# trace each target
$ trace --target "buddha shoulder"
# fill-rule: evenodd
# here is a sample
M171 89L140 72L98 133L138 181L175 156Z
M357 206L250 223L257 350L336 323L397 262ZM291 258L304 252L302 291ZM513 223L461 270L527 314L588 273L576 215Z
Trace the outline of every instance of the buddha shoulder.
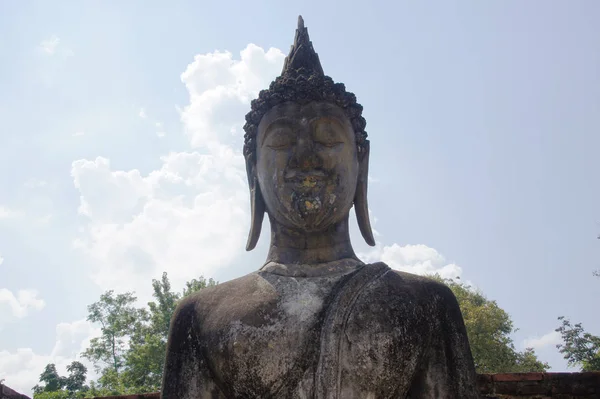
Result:
M444 284L430 278L390 269L389 271L366 287L356 304L358 308L356 314L363 314L367 317L382 317L385 321L390 317L397 319L400 324L403 320L410 319L409 314L414 315L419 314L421 318L429 320L438 319L441 314L454 313L458 310L458 303L452 291Z
M188 319L193 316L195 323L204 326L208 323L214 323L220 320L243 320L252 324L259 320L251 320L257 318L261 312L276 305L277 292L270 284L257 273L253 273L210 287L204 288L186 297L180 301L173 316L174 323L178 319Z
M388 277L388 284L397 289L409 291L414 295L425 297L430 301L456 302L456 298L448 286L438 281L428 277L413 274L396 270L392 270Z

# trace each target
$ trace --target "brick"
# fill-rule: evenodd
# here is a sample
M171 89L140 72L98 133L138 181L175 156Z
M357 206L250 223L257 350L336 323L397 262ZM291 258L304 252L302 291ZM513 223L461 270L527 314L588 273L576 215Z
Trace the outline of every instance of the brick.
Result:
M544 379L544 373L507 373L505 374L494 374L492 377L494 381L500 382L519 381L540 381Z

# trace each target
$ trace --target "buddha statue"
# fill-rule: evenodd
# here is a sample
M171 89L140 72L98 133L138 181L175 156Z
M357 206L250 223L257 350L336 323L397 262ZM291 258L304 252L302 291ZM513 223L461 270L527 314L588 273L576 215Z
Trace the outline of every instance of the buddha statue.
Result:
M314 398L319 399L388 398L461 399L477 398L474 366L461 313L455 297L446 286L427 278L393 270L383 263L365 264L354 254L349 235L349 212L354 207L361 234L369 245L375 244L368 214L367 195L369 148L362 110L354 95L325 75L300 16L294 42L280 76L252 102L251 110L246 116L244 153L250 190L251 226L246 250L252 250L258 242L265 212L271 225L271 242L265 264L256 272L197 292L179 303L171 322L161 395L163 399L244 398Z

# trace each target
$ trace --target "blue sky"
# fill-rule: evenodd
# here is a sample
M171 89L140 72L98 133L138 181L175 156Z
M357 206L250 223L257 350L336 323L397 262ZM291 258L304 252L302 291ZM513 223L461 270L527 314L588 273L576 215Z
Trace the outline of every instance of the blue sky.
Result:
M300 6L271 1L237 2L45 1L0 2L0 169L0 344L0 376L11 387L29 394L45 364L52 361L64 369L98 329L85 322L86 309L105 289L136 290L142 302L149 300L151 280L167 270L177 288L198 274L224 281L257 270L266 255L268 228L255 252L244 252L249 208L241 156L243 119L252 97L278 74L292 41L298 13L302 14L326 73L352 90L363 105L371 142L371 183L369 196L379 246L366 248L353 224L354 245L366 260L383 259L397 268L417 272L441 271L470 281L511 314L519 330L514 336L519 349L529 343L557 372L568 368L554 347L560 314L581 322L591 332L600 334L597 306L600 296L600 280L590 273L600 267L600 189L598 182L600 135L600 31L600 2L543 1L461 2L347 2L343 5L306 1Z

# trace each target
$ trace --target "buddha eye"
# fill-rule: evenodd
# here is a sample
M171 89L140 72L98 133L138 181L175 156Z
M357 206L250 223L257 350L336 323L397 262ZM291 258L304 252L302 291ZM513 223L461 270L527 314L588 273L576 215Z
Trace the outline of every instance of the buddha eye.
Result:
M270 148L276 150L282 150L287 149L294 145L296 140L291 130L289 129L278 129L271 132L266 140L265 145Z
M329 148L332 148L338 146L338 145L343 144L343 142L337 141L316 141L317 143Z
M335 147L344 143L344 138L343 140L344 133L343 129L339 123L329 120L320 120L316 125L314 131L314 141L319 144L329 148Z

